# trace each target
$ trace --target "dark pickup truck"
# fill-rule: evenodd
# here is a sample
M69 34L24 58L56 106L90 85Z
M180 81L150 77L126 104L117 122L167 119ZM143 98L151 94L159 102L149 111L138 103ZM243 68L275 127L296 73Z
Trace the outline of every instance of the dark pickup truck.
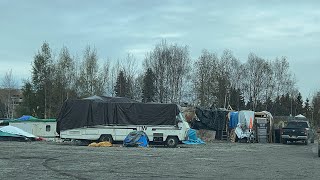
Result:
M283 145L284 143L285 145L288 141L293 142L300 141L304 142L305 145L307 145L309 140L310 140L312 144L314 141L314 134L312 130L308 121L294 120L290 121L289 121L286 127L282 128L281 137Z

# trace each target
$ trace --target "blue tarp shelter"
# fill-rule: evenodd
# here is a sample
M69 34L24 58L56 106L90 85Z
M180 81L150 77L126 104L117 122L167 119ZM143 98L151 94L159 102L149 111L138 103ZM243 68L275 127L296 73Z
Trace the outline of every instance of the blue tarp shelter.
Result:
M201 140L201 139L197 137L196 132L196 130L190 128L188 132L188 140L186 141L181 141L185 144L205 144L205 142Z
M238 112L231 112L230 115L229 128L232 129L236 128L239 121L239 116L238 118L239 114Z
M148 137L145 132L141 131L133 131L129 133L125 139L124 138L123 145L126 147L148 147L149 142Z

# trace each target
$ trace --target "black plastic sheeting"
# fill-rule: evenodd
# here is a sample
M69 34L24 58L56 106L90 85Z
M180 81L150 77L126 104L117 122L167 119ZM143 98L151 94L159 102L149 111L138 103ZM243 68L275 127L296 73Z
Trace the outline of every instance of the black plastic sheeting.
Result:
M175 104L165 104L145 103L141 103L125 98L111 98L96 96L92 98L88 98L79 100L68 100L64 103L57 119L57 131L59 134L61 130L65 130L84 127L99 125L176 125L176 116L180 113L178 106Z
M207 109L199 108L197 107L195 112L197 116L200 121L192 121L191 126L191 128L196 129L204 129L217 131L221 131L225 129L226 124L226 120L228 112L228 111L221 110L217 109Z

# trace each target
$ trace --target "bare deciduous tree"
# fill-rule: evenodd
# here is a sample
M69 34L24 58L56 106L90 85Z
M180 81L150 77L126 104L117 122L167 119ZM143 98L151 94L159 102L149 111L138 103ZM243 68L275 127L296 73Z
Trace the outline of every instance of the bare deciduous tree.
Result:
M2 102L4 103L5 113L6 118L13 118L14 114L14 107L16 99L14 96L14 93L17 93L17 83L12 74L12 69L7 72L6 73L2 80L2 88L1 97L0 97Z
M159 102L165 102L180 103L181 99L182 84L188 73L190 60L189 55L189 51L187 46L179 46L176 44L172 45L168 45L165 40L160 43L161 44L157 44L154 50L148 54L145 60L145 69L150 68L152 69L156 76L156 80L157 98Z

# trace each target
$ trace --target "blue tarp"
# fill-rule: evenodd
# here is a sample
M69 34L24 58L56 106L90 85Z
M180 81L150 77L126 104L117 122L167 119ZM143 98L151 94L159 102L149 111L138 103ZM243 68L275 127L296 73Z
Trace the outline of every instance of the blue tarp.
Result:
M24 115L21 117L17 119L21 120L25 120L36 119L38 119L34 117L29 115Z
M196 131L196 130L190 128L188 132L188 140L186 141L181 141L185 144L204 144L206 143L199 138L197 138Z
M149 141L147 136L145 132L141 131L132 131L134 132L130 132L125 139L124 138L123 145L126 147L148 147L148 143Z
M231 112L230 115L229 128L231 129L235 129L233 128L237 127L238 121L239 121L238 114L240 113L236 112Z

